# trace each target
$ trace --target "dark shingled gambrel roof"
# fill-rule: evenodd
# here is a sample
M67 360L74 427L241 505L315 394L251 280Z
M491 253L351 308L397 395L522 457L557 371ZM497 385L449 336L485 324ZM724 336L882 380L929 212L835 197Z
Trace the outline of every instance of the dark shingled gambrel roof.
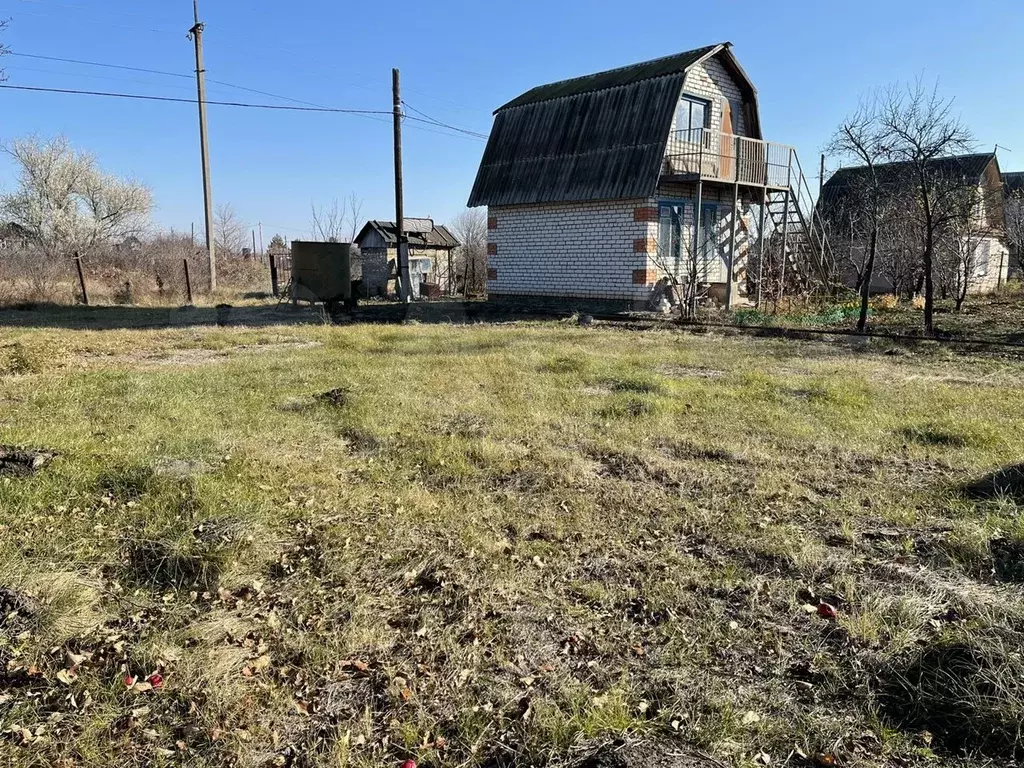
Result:
M431 219L405 218L404 223L408 241L411 246L445 248L456 248L461 244L453 234L443 225L435 225ZM395 245L397 241L397 227L394 221L374 220L369 220L364 226L356 238L357 243L361 242L365 233L371 229L377 232L388 245Z
M930 163L940 177L976 179L981 182L988 167L997 158L993 152L937 158ZM822 204L827 207L841 203L858 185L870 179L870 169L866 166L853 166L846 168L840 168L825 182L822 192ZM876 170L881 184L891 183L912 170L913 166L910 162L895 162L876 165Z
M659 179L670 128L688 69L719 53L753 104L757 93L733 56L727 42L642 63L533 88L496 110L494 124L469 201L470 206L527 204L645 197L654 193ZM760 132L755 108L750 132L757 138Z
M720 45L713 45L641 63L583 76L536 87L500 107L496 112L509 108L626 85L658 77L683 73L690 67L715 50Z
M1024 190L1024 172L1008 172L1001 175L1007 196L1012 193Z

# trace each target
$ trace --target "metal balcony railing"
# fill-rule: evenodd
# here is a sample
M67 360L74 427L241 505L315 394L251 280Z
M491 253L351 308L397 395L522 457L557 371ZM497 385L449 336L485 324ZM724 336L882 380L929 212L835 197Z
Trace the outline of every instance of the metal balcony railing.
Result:
M786 188L791 185L792 147L786 145L704 129L674 131L670 134L666 151L666 162L670 174L699 176L706 180L779 188Z

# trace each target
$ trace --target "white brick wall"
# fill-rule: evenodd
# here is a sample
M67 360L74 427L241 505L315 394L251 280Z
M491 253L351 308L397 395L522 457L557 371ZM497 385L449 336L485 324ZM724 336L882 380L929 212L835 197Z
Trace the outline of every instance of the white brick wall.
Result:
M488 214L497 226L489 231L489 270L496 270L496 278L488 280L487 287L490 295L556 296L644 302L650 294L651 285L633 283L633 271L653 269L652 254L634 251L636 240L657 242L657 221L635 221L635 208L654 208L657 202L652 198L646 199L492 207Z
M735 81L716 57L709 60L691 69L686 78L683 89L683 93L706 99L711 102L712 115L710 122L711 129L715 131L721 130L722 122L723 100L731 101L733 112L739 122L739 135L748 135L743 111L740 107L743 97Z

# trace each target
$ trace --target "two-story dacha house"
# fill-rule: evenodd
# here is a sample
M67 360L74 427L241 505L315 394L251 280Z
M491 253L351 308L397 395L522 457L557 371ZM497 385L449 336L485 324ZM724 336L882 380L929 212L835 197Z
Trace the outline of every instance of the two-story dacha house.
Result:
M756 90L726 42L664 58L534 88L499 108L468 205L488 207L488 296L492 299L553 299L564 305L599 302L622 308L643 308L660 278L670 274L684 280L695 271L707 294L726 304L753 300L769 282L769 270L780 287L785 281L785 270L824 265L827 245L815 223L812 199L792 148L763 141Z

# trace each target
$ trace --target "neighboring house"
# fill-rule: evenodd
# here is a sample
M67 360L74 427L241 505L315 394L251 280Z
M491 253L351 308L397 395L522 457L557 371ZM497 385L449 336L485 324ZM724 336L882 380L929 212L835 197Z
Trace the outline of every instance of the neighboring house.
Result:
M120 242L113 245L115 253L123 254L136 253L142 250L143 246L142 241L137 237L133 235L130 235Z
M1008 232L1008 246L1010 250L1010 260L1008 272L1008 277L1018 279L1024 276L1024 215L1024 172L1007 172L1002 175L1004 187L1006 224Z
M761 290L750 244L763 232L761 243L786 229L780 265L806 257L822 264L827 246L813 231L813 207L792 148L763 141L756 90L734 56L728 42L663 58L534 88L499 108L468 204L488 207L488 298L553 299L563 305L600 303L620 308L644 308L661 278L670 273L683 281L695 257L699 282L728 305Z
M935 179L955 185L976 186L976 211L969 237L975 242L961 241L966 244L965 254L973 247L973 269L968 290L974 294L994 291L1006 280L1009 266L1009 254L1006 235L1003 182L995 152L937 158L931 162ZM866 194L871 171L866 165L839 169L824 184L819 205L822 217L830 223L830 232L835 242L844 244L847 257L843 279L851 288L857 284L857 265L863 265L868 249L866 226L852 227L849 216L863 215L864 206L858 197ZM912 164L905 162L876 164L876 173L884 195L886 190L899 192L900 187L907 186L911 200L917 194L913 186ZM882 264L875 264L870 289L873 293L899 293L901 287L894 284L891 274ZM916 244L909 247L908 253L916 254L920 247ZM913 255L914 268L918 268L919 260ZM880 262L887 257L880 250Z
M445 282L449 275L449 268L453 262L455 249L461 244L444 225L436 225L432 219L405 218L404 222L409 248L410 271L414 276L413 292L418 296L420 292L418 282L438 283ZM394 279L397 260L397 227L393 221L369 220L354 240L361 252L363 292L367 296L386 295L389 278ZM454 274L451 278L454 285Z
M29 243L32 239L30 232L24 227L16 223L12 222L5 224L0 224L0 251L7 249L11 249L23 247Z

